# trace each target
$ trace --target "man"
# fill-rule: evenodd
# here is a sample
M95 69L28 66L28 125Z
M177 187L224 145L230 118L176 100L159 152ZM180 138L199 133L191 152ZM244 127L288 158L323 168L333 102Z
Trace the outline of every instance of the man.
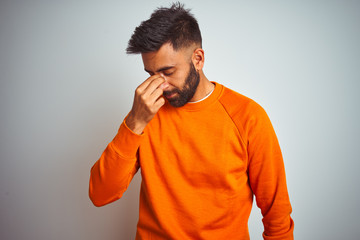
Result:
M252 100L229 89L218 83L209 81L202 70L204 63L204 51L201 44L201 35L196 19L179 4L174 4L169 8L159 8L152 14L150 19L141 23L135 30L129 42L127 53L141 53L145 71L151 75L136 90L132 108L120 127L118 133L91 170L89 194L95 206L101 206L121 198L135 173L141 168L142 180L140 194L140 208L136 239L213 239L218 240L249 239L247 224L253 201L253 194L262 213L264 228L263 238L268 240L293 239L293 221L290 216L291 210L286 184L284 166L278 142L271 124L264 110Z

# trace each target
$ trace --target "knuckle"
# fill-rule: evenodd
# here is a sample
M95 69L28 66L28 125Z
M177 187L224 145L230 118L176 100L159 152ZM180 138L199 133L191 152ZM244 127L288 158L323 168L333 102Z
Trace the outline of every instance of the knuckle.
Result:
M153 115L157 113L158 109L156 107L152 107L151 111Z
M160 100L160 104L161 106L165 104L165 100L163 98Z
M140 97L141 101L145 103L146 105L147 99L144 95L140 95Z
M135 92L137 95L141 94L141 90L140 87L137 87L135 91Z
M148 106L148 103L146 99L144 98L142 98L142 101L145 106Z
M152 105L152 104L147 98L144 102L145 106L149 109L151 109Z

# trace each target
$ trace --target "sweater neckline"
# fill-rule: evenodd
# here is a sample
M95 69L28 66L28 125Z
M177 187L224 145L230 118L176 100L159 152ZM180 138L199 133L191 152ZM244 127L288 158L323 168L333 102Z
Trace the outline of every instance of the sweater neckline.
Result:
M210 91L212 92L209 92L206 96L199 100L192 102L189 101L188 103L195 103L200 102L204 100L210 96L213 92L215 88L215 84L214 83L214 88Z

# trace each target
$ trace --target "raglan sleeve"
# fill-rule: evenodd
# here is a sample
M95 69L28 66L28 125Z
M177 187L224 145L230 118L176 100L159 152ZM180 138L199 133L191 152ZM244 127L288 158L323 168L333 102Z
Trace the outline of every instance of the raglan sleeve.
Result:
M139 162L137 156L137 152L144 135L135 134L127 127L124 119L115 137L107 146L100 158L92 167L90 172L89 191L89 196L94 205L99 207L120 199L128 187L133 177L139 169Z
M263 217L263 223L264 227L263 238L266 240L289 240L293 238L294 223L290 215L292 211L287 188L284 164L278 140L272 125L266 113L261 106L254 102L252 105L247 126L248 140L247 139L249 161L248 170L250 185L256 198L256 204L261 210Z

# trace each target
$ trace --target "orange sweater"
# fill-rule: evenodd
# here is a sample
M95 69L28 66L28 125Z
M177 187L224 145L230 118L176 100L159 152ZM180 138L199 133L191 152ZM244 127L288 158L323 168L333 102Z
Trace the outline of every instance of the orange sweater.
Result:
M91 170L89 194L95 206L101 206L121 198L135 173L141 167L142 180L140 194L140 208L136 239L178 239L182 240L195 239L217 240L222 239L249 239L247 224L255 194L257 206L262 210L264 229L263 237L267 240L293 239L293 222L290 216L291 210L286 184L284 166L279 145L272 126L264 110L252 100L216 83L215 90L209 97L199 103L189 103L180 108L174 108L167 104L163 106L147 126L142 135L137 135L127 128L124 121L121 125L118 133Z

